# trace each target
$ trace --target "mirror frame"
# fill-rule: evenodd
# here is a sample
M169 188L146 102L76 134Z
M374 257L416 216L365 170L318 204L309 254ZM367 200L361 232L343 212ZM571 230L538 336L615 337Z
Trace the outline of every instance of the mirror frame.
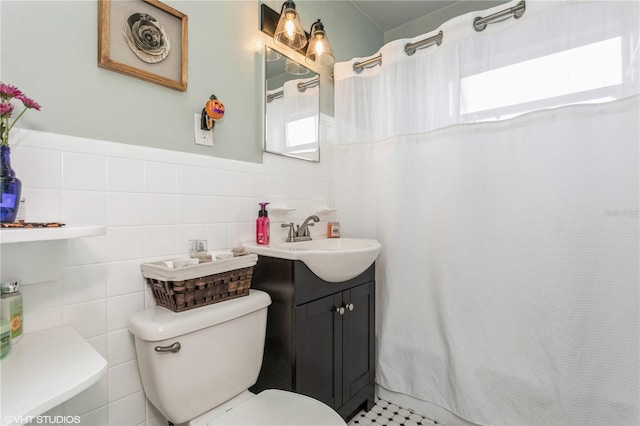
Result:
M265 44L263 51L262 72L262 124L263 130L262 135L263 141L263 152L269 153L312 162L320 162L320 96L321 98L320 89L320 74L314 71L285 53L280 49ZM267 145L267 93L268 89L267 62L267 52L270 50L276 52L286 59L294 62L308 69L310 73L318 78L318 96L317 103L318 105L316 119L316 148L313 152L313 158L302 155L298 155L282 151L278 151L273 149L269 149Z

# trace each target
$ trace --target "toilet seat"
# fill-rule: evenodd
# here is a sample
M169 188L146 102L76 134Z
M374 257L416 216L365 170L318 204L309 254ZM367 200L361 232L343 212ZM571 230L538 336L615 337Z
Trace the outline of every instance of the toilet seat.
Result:
M206 425L221 425L230 426L249 425L282 426L286 425L305 426L319 425L326 426L346 426L345 422L333 409L321 402L306 396L286 391L272 389L263 391L253 397L249 398L224 414L207 421Z

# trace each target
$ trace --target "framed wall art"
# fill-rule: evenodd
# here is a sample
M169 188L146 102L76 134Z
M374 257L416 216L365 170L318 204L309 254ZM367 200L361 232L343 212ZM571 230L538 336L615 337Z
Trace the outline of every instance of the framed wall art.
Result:
M188 20L186 15L156 0L99 0L98 29L98 66L104 68L181 91L187 91L187 81Z

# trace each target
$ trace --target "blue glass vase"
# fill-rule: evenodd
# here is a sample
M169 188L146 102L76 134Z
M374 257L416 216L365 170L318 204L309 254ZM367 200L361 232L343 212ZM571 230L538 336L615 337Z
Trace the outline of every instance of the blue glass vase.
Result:
M21 196L21 189L22 185L20 180L15 177L15 171L11 168L10 157L10 146L0 146L0 223L13 223L17 215Z

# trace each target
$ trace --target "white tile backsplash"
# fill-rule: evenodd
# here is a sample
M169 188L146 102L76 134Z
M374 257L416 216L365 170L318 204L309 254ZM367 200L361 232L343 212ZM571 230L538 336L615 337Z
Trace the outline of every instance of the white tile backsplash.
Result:
M96 301L64 306L63 311L63 322L74 327L77 332L84 338L89 338L105 334L107 331L107 304L106 299L102 299Z
M125 329L127 329L128 319L133 313L140 311L144 309L144 292L139 292L120 296L109 297L107 301L107 317L108 331L110 332Z
M109 387L108 394L109 402L115 401L140 391L142 391L142 385L138 370L137 361L133 360L113 367L109 367L108 372L108 379L109 383L114 385Z
M132 192L143 192L145 188L145 173L143 161L118 158L109 158L107 161L107 191Z
M106 166L107 158L102 156L76 153L72 152L63 153L63 161L62 184L64 189L91 190L102 191L106 190L106 176L107 178Z
M136 360L136 356L134 340L134 336L130 333L128 329L123 329L108 333L108 355L109 365L113 367L123 363Z
M107 294L109 297L134 293L136 293L144 290L145 284L140 267L141 260L127 260L125 261L111 262L107 263L106 283L107 289Z
M139 391L124 398L111 402L108 407L108 424L111 426L136 426L145 422L146 416L146 402L143 391Z
M264 201L297 209L292 212L271 213L273 238L283 240L278 223L285 221L299 222L312 213L318 205L332 206L330 166L266 154L262 165L224 159L31 131L20 129L18 147L11 153L14 167L22 181L27 204L27 221L65 221L69 226L93 225L106 226L106 235L53 242L2 245L2 277L11 272L24 281L25 333L70 324L108 361L108 373L96 384L56 409L70 415L81 415L81 425L115 425L164 424L158 411L146 403L137 368L134 340L127 328L128 317L134 312L151 307L155 304L140 271L140 263L187 255L188 239L206 239L210 250L229 249L242 240L254 240L258 203Z
M90 226L97 222L102 223L106 223L106 193L103 191L63 191L62 204L63 215L62 219L66 224L74 226Z
M107 268L105 264L89 264L91 265L71 266L66 269L63 282L63 290L64 304L67 305L91 301L94 300L104 299L106 295L106 270Z
M176 195L172 194L144 194L144 225L166 225L175 224L177 219L176 212Z
M144 224L144 197L139 193L108 192L106 200L106 226L139 226Z
M147 162L145 165L145 189L147 193L151 193L172 194L176 193L177 185L177 168L175 165L160 163Z

